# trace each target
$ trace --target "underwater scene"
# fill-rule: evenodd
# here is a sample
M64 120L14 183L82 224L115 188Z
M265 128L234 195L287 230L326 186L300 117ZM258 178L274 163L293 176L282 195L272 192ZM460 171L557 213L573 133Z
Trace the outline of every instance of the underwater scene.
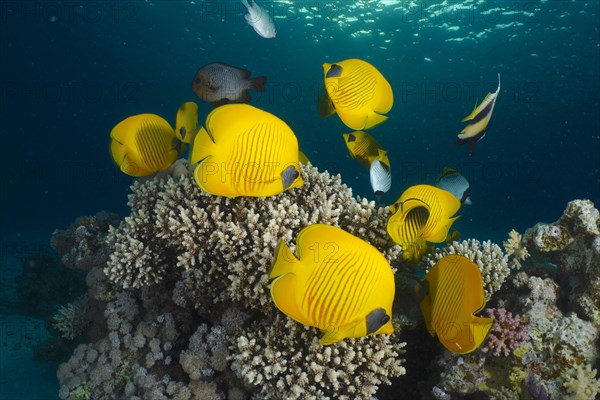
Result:
M561 399L600 400L600 0L329 0L167 0L103 1L5 0L0 1L1 94L0 113L5 144L0 148L0 399L44 400L401 399Z

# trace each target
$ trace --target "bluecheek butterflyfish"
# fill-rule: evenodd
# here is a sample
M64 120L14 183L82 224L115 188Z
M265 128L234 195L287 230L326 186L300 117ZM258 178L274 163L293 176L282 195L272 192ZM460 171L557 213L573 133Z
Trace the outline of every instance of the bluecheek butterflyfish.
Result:
M296 136L290 127L275 115L246 104L228 104L216 108L207 116L205 124L195 136L190 154L190 165L194 166L194 177L198 186L207 193L229 197L245 196L256 197L271 196L292 188L300 186L304 183L300 173L298 144Z
M125 174L137 177L148 176L168 168L176 161L181 152L182 146L170 124L160 116L153 114L138 114L127 118L117 124L110 132L110 152L113 160Z
M494 322L493 318L482 318L474 315L485 308L485 298L481 273L476 264L462 255L451 254L443 257L430 269L422 281L416 288L416 294L420 304L420 308L428 330L431 335L438 338L445 348L452 352L459 354L469 353L477 349L486 338Z
M378 201L391 188L391 173L390 162L386 151L382 149L378 141L371 135L363 131L354 131L343 135L346 146L351 157L355 159L362 165L370 169L370 178L371 186Z
M393 105L393 92L391 86L381 73L372 65L362 60L356 59L349 59L332 64L323 63L324 77L324 92L319 101L319 112L322 117L330 115L336 111L342 122L352 129L357 130L369 129L383 122L387 119L386 113L390 111Z
M175 133L177 138L183 143L188 144L192 142L198 126L198 105L194 102L189 101L181 105L177 112L176 119Z
M379 152L382 148L378 141L371 135L363 131L356 131L343 134L344 141L346 145L349 155L365 167L370 167L371 163L380 156Z
M458 216L455 216L461 205L459 200L449 192L430 185L415 185L405 190L394 204L388 207L392 213L388 220L387 231L392 240L403 247L408 246L424 247L423 240L429 242L440 243L447 239L449 229Z
M277 308L291 318L303 324L319 328L324 334L320 341L323 346L335 343L346 338L359 337L374 334L391 334L394 330L392 323L392 305L395 293L395 285L393 271L383 255L371 245L339 228L321 224L313 224L301 230L296 239L297 258L284 241L280 242L269 278L271 281L270 290L272 298Z
M485 136L495 105L500 89L500 74L498 74L498 83L497 90L493 93L488 93L484 99L468 116L463 119L463 122L470 121L458 136L458 140L454 143L457 145L469 144L469 154L472 155L475 149L475 144Z

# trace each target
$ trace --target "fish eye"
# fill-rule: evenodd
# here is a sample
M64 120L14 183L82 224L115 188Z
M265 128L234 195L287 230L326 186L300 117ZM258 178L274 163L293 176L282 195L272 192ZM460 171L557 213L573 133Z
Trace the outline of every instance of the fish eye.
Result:
M387 314L385 315L381 318L380 323L382 326L386 324L390 321L390 318Z

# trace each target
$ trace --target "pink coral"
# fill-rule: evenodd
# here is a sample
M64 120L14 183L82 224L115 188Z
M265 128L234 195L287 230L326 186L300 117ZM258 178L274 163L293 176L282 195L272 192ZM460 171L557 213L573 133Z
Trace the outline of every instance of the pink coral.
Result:
M519 314L513 317L512 313L503 308L487 308L485 311L488 316L496 319L492 327L485 343L480 350L485 353L490 353L496 356L508 356L514 349L528 341L530 338L528 334L529 330L529 325L521 320Z

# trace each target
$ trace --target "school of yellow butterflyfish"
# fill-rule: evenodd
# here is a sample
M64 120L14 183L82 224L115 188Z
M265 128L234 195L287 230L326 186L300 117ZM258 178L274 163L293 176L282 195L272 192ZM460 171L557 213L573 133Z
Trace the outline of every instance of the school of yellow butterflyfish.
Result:
M212 195L231 197L270 197L304 184L300 165L310 162L298 146L298 140L290 127L275 115L245 103L250 101L247 89L264 90L265 77L248 80L250 72L218 62L201 68L194 79L193 88L200 99L215 106L202 126L198 126L198 105L188 101L178 109L174 128L162 117L148 113L131 116L118 123L111 131L110 151L114 161L125 174L136 177L148 176L167 169L191 146L188 157L195 181L200 189ZM392 309L395 293L394 275L391 266L376 248L359 238L334 226L314 224L303 228L296 238L296 255L283 240L278 246L269 276L271 296L276 307L293 320L322 330L321 345L329 345L347 338L393 333ZM388 153L367 131L384 122L393 105L393 91L385 77L370 63L356 58L323 65L324 82L322 95L318 99L319 116L324 117L337 113L342 122L354 131L342 135L350 156L370 170L371 185L378 200L391 188L391 169ZM485 307L482 277L477 265L465 257L451 254L440 259L429 271L415 289L427 330L449 350L460 354L472 352L481 345L492 325L493 319L474 316ZM457 239L457 231L449 233L461 204L470 204L468 181L455 170L445 167L435 186L423 184L407 188L389 208L391 214L387 223L387 233L392 240L401 246L405 260L417 262L431 249L431 244ZM464 121L471 121L459 135L458 144L468 143L472 154L475 144L486 132L500 88L499 82L497 92L488 94ZM313 257L314 244L325 246L323 257ZM232 88L241 88L232 96L225 96Z

